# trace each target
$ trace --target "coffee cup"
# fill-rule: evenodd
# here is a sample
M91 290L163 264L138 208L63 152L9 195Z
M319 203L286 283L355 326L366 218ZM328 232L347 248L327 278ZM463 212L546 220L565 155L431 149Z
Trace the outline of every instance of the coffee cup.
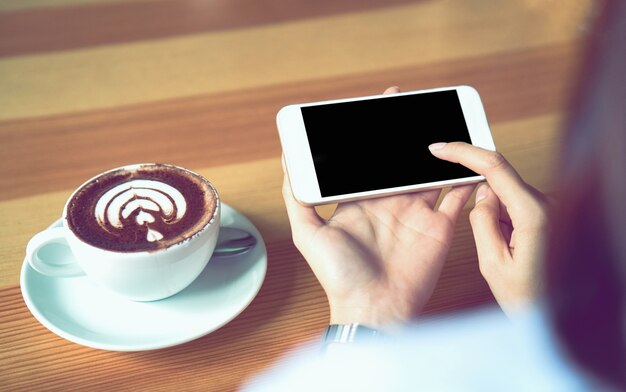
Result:
M91 178L73 192L63 208L62 226L50 228L35 235L27 245L26 258L32 268L47 276L68 278L85 275L100 285L118 294L135 301L153 301L171 296L181 291L197 278L206 266L214 250L219 234L220 212L220 199L214 186L202 176L177 166L161 164L136 164L113 169ZM69 248L70 252L59 252L59 246Z

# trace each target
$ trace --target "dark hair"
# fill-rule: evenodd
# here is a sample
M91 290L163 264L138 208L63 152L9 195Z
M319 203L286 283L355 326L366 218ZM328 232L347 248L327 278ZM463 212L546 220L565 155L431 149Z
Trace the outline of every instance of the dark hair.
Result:
M626 2L619 0L608 0L601 3L601 8L589 37L577 90L573 97L567 122L561 165L558 204L553 220L555 224L550 238L546 271L547 302L554 327L566 351L574 361L600 381L621 389L626 389Z

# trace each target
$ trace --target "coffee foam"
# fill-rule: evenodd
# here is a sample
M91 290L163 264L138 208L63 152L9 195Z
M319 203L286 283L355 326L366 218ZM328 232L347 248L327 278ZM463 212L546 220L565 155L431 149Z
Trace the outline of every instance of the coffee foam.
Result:
M149 223L155 223L156 219L161 218L168 224L173 224L180 220L186 212L187 204L182 193L175 188L163 182L152 180L131 180L116 186L105 193L98 201L95 207L95 216L100 226L105 230L110 231L109 227L120 229L124 226L123 221L136 211L135 222L139 225L145 225ZM146 234L146 239L151 242L163 239L163 234L156 230L149 228Z
M150 164L134 166L110 171L89 181L76 191L68 203L66 212L68 227L83 241L98 247L111 250L128 252L163 249L180 242L200 231L210 222L218 206L218 197L211 185L203 178L191 172L170 165Z

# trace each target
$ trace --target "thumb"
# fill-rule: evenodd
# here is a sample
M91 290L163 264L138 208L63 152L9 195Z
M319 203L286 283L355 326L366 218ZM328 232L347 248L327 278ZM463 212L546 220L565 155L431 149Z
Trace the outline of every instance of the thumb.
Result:
M470 214L470 221L476 244L481 272L483 272L491 266L503 261L510 254L508 246L501 231L499 222L500 218L500 201L496 195L487 184L481 184L476 193L476 204Z

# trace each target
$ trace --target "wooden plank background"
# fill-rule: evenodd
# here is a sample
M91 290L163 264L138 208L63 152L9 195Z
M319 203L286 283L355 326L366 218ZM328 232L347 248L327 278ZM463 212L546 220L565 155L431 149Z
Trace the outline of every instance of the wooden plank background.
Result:
M558 150L560 124L575 77L585 33L600 3L581 1L398 0L294 1L265 0L5 0L0 3L0 215L5 219L0 228L0 390L232 390L291 350L316 337L329 319L325 297L309 268L293 246L281 196L280 148L275 127L275 112L285 104L379 93L392 84L407 90L461 84L474 85L481 93L498 147L530 183L547 192L551 189L551 174ZM214 181L224 201L250 217L266 239L269 252L268 276L257 298L243 314L219 331L181 346L152 352L118 353L85 348L59 338L40 325L27 311L19 290L19 273L28 239L56 219L72 189L96 173L119 165L149 161L174 163L197 171ZM492 303L493 299L478 271L474 245L466 210L456 231L456 237L441 280L425 312L429 314Z

